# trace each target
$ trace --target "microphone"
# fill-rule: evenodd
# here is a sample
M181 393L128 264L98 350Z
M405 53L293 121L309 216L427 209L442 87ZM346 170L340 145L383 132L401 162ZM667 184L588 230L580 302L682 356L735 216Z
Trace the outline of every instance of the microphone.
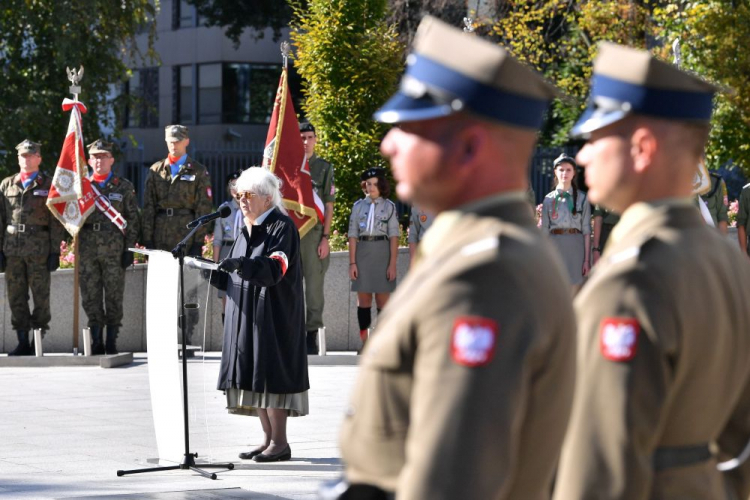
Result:
M231 209L226 202L220 206L219 210L215 212L198 218L192 221L185 226L190 229L200 226L214 220L218 218L223 218L229 216L231 213Z

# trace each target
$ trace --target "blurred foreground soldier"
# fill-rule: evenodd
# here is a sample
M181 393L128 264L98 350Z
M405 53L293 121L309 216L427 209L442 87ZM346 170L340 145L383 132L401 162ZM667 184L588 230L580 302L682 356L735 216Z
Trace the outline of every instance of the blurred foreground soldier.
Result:
M12 327L16 331L19 344L9 355L32 355L33 351L29 341L29 333L34 329L48 330L51 317L50 308L50 272L59 268L60 246L66 231L47 207L46 202L52 178L39 170L41 161L40 144L26 140L16 146L20 173L4 179L0 184L0 252L0 270L5 272ZM34 311L29 311L29 287L33 295Z
M186 225L198 217L212 212L212 188L208 170L186 154L189 143L188 128L181 125L168 125L165 130L165 139L169 152L168 158L157 162L152 165L145 183L143 218L143 239L146 247L170 251L187 235ZM209 230L208 225L199 229L188 243L188 255L200 256L204 239Z
M750 264L714 229L706 225L692 201L692 181L708 135L715 87L641 51L604 42L595 61L589 108L573 129L573 134L589 140L576 158L584 168L591 200L622 214L590 279L575 300L578 323L577 385L571 422L564 443L554 497L559 500L582 499L724 499L728 496L716 463L738 455L750 439ZM732 477L733 498L748 499L750 463L742 465L743 476Z
M324 293L324 280L330 261L330 253L329 238L335 198L334 173L332 165L315 154L315 149L317 138L314 126L308 122L300 123L301 136L309 163L311 177L313 188L325 206L324 221L320 221L302 237L300 250L304 279L305 294L307 354L318 354L317 333L319 328L323 327Z
M341 444L349 490L342 498L455 499L547 499L572 400L575 366L574 322L570 290L559 257L537 228L527 201L527 170L545 110L557 91L500 47L464 33L428 16L421 22L400 91L376 113L376 120L397 124L382 142L381 151L391 162L399 197L438 215L420 245L406 280L397 288L364 352L357 383L342 427Z
M91 334L93 355L117 354L116 341L123 316L123 299L125 280L125 269L134 263L133 253L127 250L136 244L139 232L138 210L135 189L131 182L115 175L111 170L114 163L113 145L100 139L88 146L89 164L93 170L90 180L110 207L126 220L124 232L100 210L93 211L84 224L79 234L80 262L80 284L83 308L88 318L88 324ZM103 339L103 328L106 324L106 349Z

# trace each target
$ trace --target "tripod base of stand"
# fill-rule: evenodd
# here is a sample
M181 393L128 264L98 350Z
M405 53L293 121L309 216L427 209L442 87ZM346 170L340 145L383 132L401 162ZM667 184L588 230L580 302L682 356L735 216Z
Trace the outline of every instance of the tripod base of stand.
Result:
M117 470L117 477L132 474L173 470L191 470L206 478L214 480L217 479L217 474L203 470L203 468L216 468L232 470L234 469L234 464L230 463L218 464L200 464L200 467L197 467L195 461L196 454L186 454L182 463L178 465L129 470Z

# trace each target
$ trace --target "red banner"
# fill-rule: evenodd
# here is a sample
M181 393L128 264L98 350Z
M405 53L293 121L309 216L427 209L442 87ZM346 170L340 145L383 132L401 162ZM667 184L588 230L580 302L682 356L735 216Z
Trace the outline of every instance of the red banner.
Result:
M283 69L278 87L264 152L263 167L267 168L282 180L282 191L283 201L302 238L319 221L324 221L324 204L313 188L308 162L300 134L299 127L288 87L287 70Z
M47 199L47 205L51 211L61 222L71 235L75 236L83 225L87 217L94 209L97 195L86 177L86 164L82 132L82 121L81 114L87 112L86 108L82 103L65 99L63 103L63 111L71 111L71 115L66 136Z

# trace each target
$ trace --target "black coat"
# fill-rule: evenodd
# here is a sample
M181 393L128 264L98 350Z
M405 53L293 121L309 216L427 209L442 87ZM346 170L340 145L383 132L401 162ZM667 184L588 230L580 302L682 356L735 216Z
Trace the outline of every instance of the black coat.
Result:
M226 301L223 344L218 389L237 388L262 393L267 389L269 393L284 394L298 393L309 389L301 264L299 253L300 240L298 231L290 218L275 208L260 225L253 226L250 237L245 227L232 248L229 258L241 258L242 264L238 272L229 274L226 284Z

